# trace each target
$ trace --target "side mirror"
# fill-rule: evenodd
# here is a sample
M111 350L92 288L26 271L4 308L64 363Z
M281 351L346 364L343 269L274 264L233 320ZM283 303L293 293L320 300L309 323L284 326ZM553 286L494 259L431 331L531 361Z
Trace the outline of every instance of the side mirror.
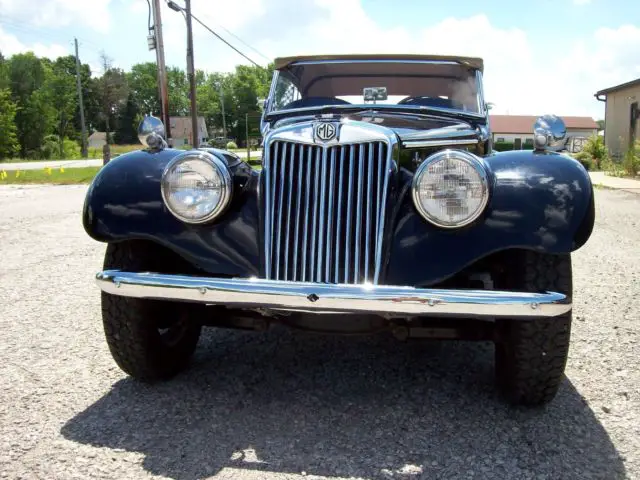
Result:
M159 118L151 116L146 116L139 125L138 130L138 137L140 142L145 146L152 150L161 150L167 147L167 144L165 140L166 135L164 123Z
M533 127L534 133L534 146L535 150L540 151L548 150L549 151L559 151L564 149L566 141L566 127L564 121L559 117L555 115L543 115L537 119Z

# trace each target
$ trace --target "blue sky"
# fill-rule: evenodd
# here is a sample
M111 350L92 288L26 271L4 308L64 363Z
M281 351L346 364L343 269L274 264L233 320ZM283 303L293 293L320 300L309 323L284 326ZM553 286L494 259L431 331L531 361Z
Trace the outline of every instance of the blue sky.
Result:
M604 108L592 96L597 90L640 77L640 1L617 0L540 0L536 2L491 1L355 0L192 0L194 13L261 64L265 59L227 34L222 26L268 57L315 53L425 53L482 56L485 60L485 89L488 100L494 102L497 113L532 114L587 115L602 119ZM73 51L73 36L79 37L81 58L100 73L99 55L103 49L118 67L128 68L134 63L155 60L154 53L147 50L147 0L0 0L0 50L5 55L30 50L53 58ZM195 24L196 67L211 71L227 71L246 61L199 26ZM185 66L185 31L182 16L166 7L163 0L163 24L168 65Z

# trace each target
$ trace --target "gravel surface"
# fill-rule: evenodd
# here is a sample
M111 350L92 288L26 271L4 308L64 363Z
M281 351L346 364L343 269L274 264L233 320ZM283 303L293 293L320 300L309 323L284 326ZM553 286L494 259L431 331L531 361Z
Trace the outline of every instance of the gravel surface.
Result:
M102 478L125 479L275 478L320 477L368 478L591 479L640 478L640 322L637 305L640 294L640 195L604 190L597 190L597 226L589 243L574 255L575 317L567 379L555 401L545 410L531 411L509 408L499 400L493 386L493 354L490 345L459 342L402 343L386 337L346 338L314 336L277 329L263 334L208 330L203 337L190 370L168 383L148 387L129 379L114 365L102 336L98 290L91 277L100 267L105 246L90 239L83 231L79 215L86 187L0 187L0 478Z

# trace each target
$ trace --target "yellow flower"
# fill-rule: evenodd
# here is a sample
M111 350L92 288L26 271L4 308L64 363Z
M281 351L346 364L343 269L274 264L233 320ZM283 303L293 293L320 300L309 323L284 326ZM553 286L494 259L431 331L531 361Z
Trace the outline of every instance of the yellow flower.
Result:
M18 171L17 169L15 176L17 178L19 177L20 173L19 169Z
M49 167L46 167L44 170L46 171L44 172L48 174L46 175L51 175L51 168Z
M64 168L62 167L60 167L60 173L64 173Z

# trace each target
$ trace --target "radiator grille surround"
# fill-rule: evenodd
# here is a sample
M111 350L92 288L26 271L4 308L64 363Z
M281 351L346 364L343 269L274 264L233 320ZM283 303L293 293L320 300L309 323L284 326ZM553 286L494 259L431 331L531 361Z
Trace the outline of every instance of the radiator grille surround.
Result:
M395 166L392 156L393 143L379 136L372 141L355 141L327 144L272 138L265 141L265 157L263 167L263 195L265 275L267 279L285 281L354 284L379 283L387 201L390 177Z

